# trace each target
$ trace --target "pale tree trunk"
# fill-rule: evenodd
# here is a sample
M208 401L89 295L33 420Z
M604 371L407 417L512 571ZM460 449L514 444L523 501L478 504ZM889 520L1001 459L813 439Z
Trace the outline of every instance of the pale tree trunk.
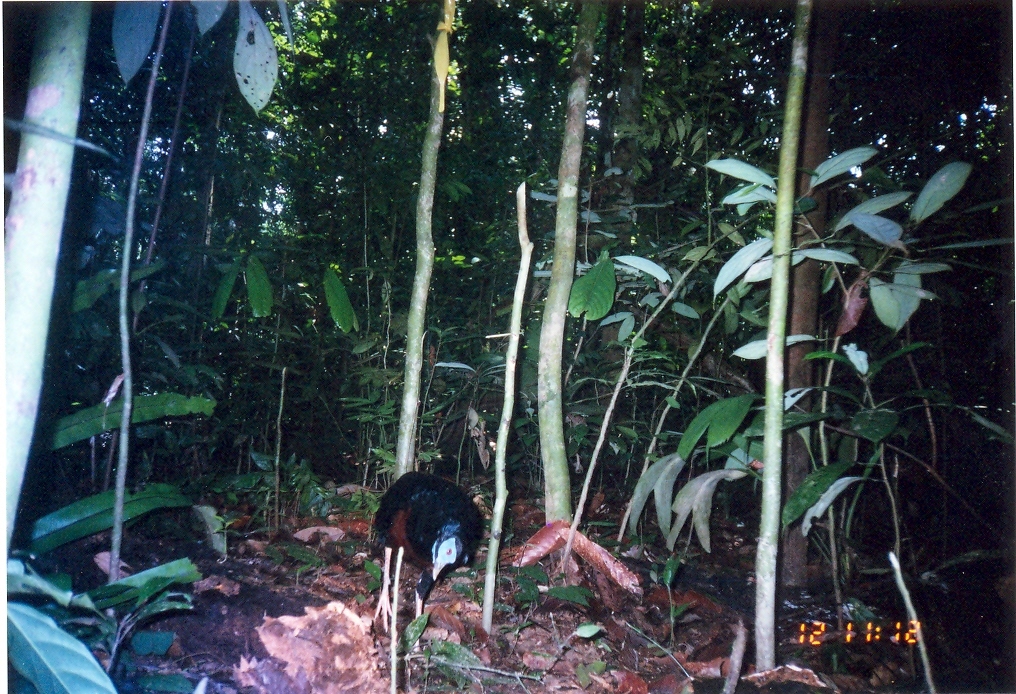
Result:
M767 341L762 502L759 537L756 560L756 618L755 633L757 670L766 671L775 667L775 619L777 564L780 516L785 340L786 336L790 262L799 135L804 87L807 68L807 49L812 0L798 0L781 141L773 246L773 260Z
M573 76L568 96L565 129L558 175L558 192L552 276L545 305L540 341L538 388L541 453L544 467L546 521L571 520L570 484L563 426L562 358L567 306L574 273L578 200L578 183L586 113L586 104L595 36L601 9L599 4L588 2L583 5L578 25L572 64Z
M817 3L813 24L810 63L805 95L800 166L806 170L813 170L829 156L828 139L829 86L836 49L840 20L839 11L823 2ZM820 267L816 261L806 260L793 268L790 304L790 321L789 334L815 334L817 327L818 303L821 286ZM808 542L798 522L783 535L780 582L784 587L804 587L807 583L807 554ZM784 486L784 498L788 498L811 471L811 458L804 441L797 432L787 435ZM803 357L814 348L809 342L787 347L787 388L811 387L815 385L812 363ZM818 206L798 222L795 235L795 246L824 233L827 214L827 192L823 189L810 194ZM802 171L798 185L798 195L809 193L810 175ZM796 403L801 409L810 410L813 399L807 396Z
M35 45L15 182L5 223L5 330L6 386L7 542L11 537L37 414L59 247L75 146L67 141L76 135L91 8L91 3L68 2L46 6ZM41 129L51 130L63 139L54 138Z
M433 205L436 182L438 154L442 134L444 114L440 107L441 85L432 71L430 106L430 116L423 146L422 167L416 211L416 266L408 320L403 399L398 432L395 478L416 468L414 455L423 359L423 342L427 302L435 255L432 228Z

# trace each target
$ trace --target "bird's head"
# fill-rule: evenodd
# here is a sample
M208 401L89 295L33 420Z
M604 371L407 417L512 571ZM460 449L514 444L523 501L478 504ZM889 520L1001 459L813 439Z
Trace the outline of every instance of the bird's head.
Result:
M458 566L463 558L464 547L462 542L454 532L443 532L434 543L433 548L433 577L436 582L442 570L448 566Z

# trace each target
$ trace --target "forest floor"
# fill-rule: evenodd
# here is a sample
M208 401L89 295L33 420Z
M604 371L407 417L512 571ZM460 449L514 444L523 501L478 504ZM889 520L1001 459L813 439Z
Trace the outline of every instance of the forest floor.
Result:
M752 679L755 546L749 524L713 518L711 554L691 549L668 591L661 581L669 554L661 547L616 543L617 523L624 509L596 497L589 508L589 540L614 551L619 566L637 578L638 587L624 586L601 565L581 558L570 568L572 589L546 577L559 575L560 551L527 568L515 568L526 541L544 526L542 512L530 502L515 502L509 510L510 526L503 544L492 634L483 631L481 612L485 543L471 569L459 570L439 583L427 601L428 623L416 646L400 662L400 691L681 693L720 691L730 666L740 623L746 628L748 646L737 691L918 691L924 684L918 652L886 627L875 642L861 630L850 639L837 629L831 596L803 592L783 599L778 634L778 661L788 665L766 678ZM337 513L326 520L291 518L275 534L252 532L232 538L225 558L212 551L187 511L159 513L126 531L124 558L135 572L182 557L190 557L205 579L193 586L193 611L178 612L143 628L173 634L172 645L164 655L124 655L125 681L176 682L162 691L189 691L205 676L209 692L389 692L391 638L374 618L379 582L375 576L380 553L370 540L370 516L362 512ZM57 560L78 586L104 582L92 557L108 547L108 536L95 536L61 549ZM407 564L403 569L398 626L401 633L414 618L413 590L419 570ZM870 593L891 592L891 578L869 586ZM298 532L318 525L326 530Z

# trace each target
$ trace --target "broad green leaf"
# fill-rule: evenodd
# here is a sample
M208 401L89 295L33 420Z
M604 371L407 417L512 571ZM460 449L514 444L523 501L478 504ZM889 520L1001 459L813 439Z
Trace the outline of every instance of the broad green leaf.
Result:
M934 295L921 289L921 275L907 270L910 266L909 261L903 261L894 274L894 283L887 283L877 278L872 278L869 282L869 295L877 316L881 322L894 331L900 330L918 308L921 298L933 298Z
M400 651L403 653L408 653L413 649L425 630L429 620L430 613L424 613L415 619L404 629L400 638Z
M108 407L103 403L79 411L58 420L55 426L51 448L55 450L79 441L87 439L104 431L120 427L123 403L122 399L118 398L110 403ZM154 395L139 395L134 398L131 419L132 424L141 423L170 416L183 416L193 414L211 415L216 405L216 400L200 396L188 397L178 393L162 393Z
M143 656L148 655L164 656L172 645L175 637L175 633L171 631L156 631L142 630L133 634L130 639L131 649L135 654Z
M670 526L671 506L673 499L673 492L677 477L685 465L685 461L674 453L660 459L670 461L658 478L654 486L654 498L657 516L657 522L664 537L668 534Z
M699 313L692 307L680 302L674 302L671 307L672 310L679 315L692 319L697 320L700 318Z
M38 692L49 694L116 694L116 690L108 676L85 645L58 627L54 620L28 605L10 601L8 605L8 663L32 684Z
M603 319L600 323L600 327L606 326L615 323L622 322L628 318L632 317L632 313L628 311L623 311L611 315Z
M904 261L895 270L896 275L907 274L928 274L946 271L951 271L952 267L947 264L938 262L922 262Z
M176 673L149 673L137 676L132 682L146 691L159 692L168 692L180 694L206 694L207 686L203 689L201 682L207 683L207 676L196 686L184 675ZM198 0L198 4L202 4L200 0Z
M161 3L153 2L137 2L121 0L115 3L112 32L112 39L114 54L118 68L125 84L129 82L141 67L151 50L162 8Z
M736 159L729 158L713 160L707 163L706 168L711 169L723 174L752 183L767 186L772 189L776 189L776 181L767 173L756 167Z
M575 633L578 637L586 639L591 638L599 633L603 631L603 627L594 623L585 623L580 625L576 628Z
M810 187L813 188L862 164L877 154L878 150L872 147L858 147L832 157L823 162L815 169L815 173L811 178Z
M358 320L350 301L346 290L342 282L333 269L327 268L324 275L324 285L326 298L332 318L336 324L344 333L348 333L352 330L359 330Z
M672 550L689 514L693 514L693 524L700 543L707 553L710 552L709 520L711 513L711 501L717 484L723 480L733 481L744 478L747 473L741 470L725 469L704 473L688 482L680 491L674 501L673 508L676 516L675 521L667 538L667 548Z
M553 586L548 589L547 596L588 607L588 598L592 595L590 591L580 586Z
M652 464L640 478L637 483L630 502L631 510L629 517L629 533L634 534L639 520L650 493L654 491L657 482L666 470L678 460L683 467L683 460L675 454L662 457Z
M190 559L182 558L138 573L121 579L111 584L104 585L92 590L87 593L98 609L103 610L120 604L133 603L138 606L171 585L189 583L201 580L202 576ZM176 605L170 609L179 609Z
M746 283L754 283L771 280L773 268L773 256L770 255L762 258L754 263L747 271L742 279ZM798 251L793 251L791 255L791 264L796 265L802 262L806 258Z
M733 352L733 356L751 360L764 358L767 353L767 340L763 339L750 342L742 346ZM793 335L786 338L786 346L790 346L801 342L812 341L816 338L810 335Z
M599 320L605 316L613 304L616 285L614 265L604 253L584 276L578 278L573 284L569 301L568 311L573 317L580 318L584 312L588 320Z
M916 222L923 221L939 210L943 205L960 191L965 183L972 169L970 164L962 162L953 162L946 165L936 172L921 191L911 210L910 218Z
M851 477L839 478L826 490L815 504L807 510L802 521L802 534L807 536L810 530L812 522L815 518L820 517L834 500L851 484L862 479L862 477L857 476Z
M441 664L464 669L471 669L483 666L482 661L470 650L464 646L443 640L436 640L430 643L431 658Z
M668 272L659 265L652 261L638 256L627 255L615 257L614 261L647 274L666 284L671 282L671 278Z
M849 216L850 222L867 235L878 242L888 246L901 249L905 248L900 240L902 236L902 228L898 223L881 216L864 213L851 213Z
M196 13L196 19L199 32L203 35L218 22L225 10L228 4L228 0L192 0L192 5Z
M677 455L686 461L704 433L708 432L707 444L712 447L726 442L743 422L756 396L748 394L714 402L697 415L688 426L678 446Z
M619 328L617 340L622 343L626 341L631 335L634 329L634 316L630 314L624 318Z
M257 113L268 103L278 77L278 57L271 34L249 0L240 0L240 10L239 25L234 53L233 68L241 94Z
M976 422L987 429L997 438L1008 445L1012 445L1013 441L1013 436L1003 427L999 425L971 410L969 413L974 420Z
M77 501L37 520L33 526L30 549L34 553L41 554L61 545L112 528L114 491L110 490ZM124 522L128 521L159 508L184 507L192 504L175 486L165 484L152 484L134 494L126 493L124 505Z
M795 490L785 504L782 513L782 527L786 528L816 503L831 485L848 469L853 466L854 461L823 466L809 474Z
M254 316L259 318L268 316L272 313L273 301L273 293L271 284L264 266L256 255L251 255L248 260L245 275L249 302ZM240 3L242 7L246 0Z
M213 550L224 557L227 553L227 539L225 530L226 526L224 519L219 515L214 507L206 505L195 505L192 507L194 512L202 522L204 526L209 539L209 543Z
M745 273L753 264L772 249L772 239L762 238L751 243L737 251L721 268L714 283L714 298L718 295Z
M795 254L818 261L824 262L848 264L855 265L859 264L859 260L851 254L833 249L823 248L808 248L794 251Z
M8 596L21 594L46 596L60 605L65 607L69 605L73 597L73 592L57 585L36 573L22 562L15 559L8 559L7 566L7 592Z
M731 205L738 205L738 214L743 216L748 208L753 204L759 202L775 203L776 197L775 193L770 188L757 184L751 184L742 186L727 194L722 200L722 204Z
M881 441L891 434L895 429L898 423L898 416L896 412L884 409L870 409L857 412L852 418L850 424L851 431L874 443Z
M905 201L912 196L911 192L897 192L875 197L858 204L842 216L834 228L834 231L839 231L853 224L850 220L850 216L855 213L876 214L887 209L889 209Z
M221 318L224 313L240 270L240 261L238 259L227 268L219 283L212 303L211 316L215 321Z
M72 312L79 312L93 306L95 302L113 288L118 287L120 275L119 271L113 268L100 271L91 277L77 282L72 300ZM134 283L146 278L164 269L165 261L160 259L150 265L136 268L130 273L130 282Z

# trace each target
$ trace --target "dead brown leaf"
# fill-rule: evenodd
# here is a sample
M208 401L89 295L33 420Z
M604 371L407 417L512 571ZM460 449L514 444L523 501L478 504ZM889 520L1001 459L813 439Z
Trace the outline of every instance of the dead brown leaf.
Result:
M260 692L314 692L318 694L335 694L352 691L382 694L387 687L378 670L379 659L367 622L341 602L332 602L320 608L306 607L304 616L282 616L277 619L265 618L263 625L256 630L268 653L285 667L281 670L264 664L242 662L236 673L237 679L246 686L254 686ZM264 677L270 677L272 685L262 684L268 682ZM252 679L256 680L254 684L245 684Z
M613 673L617 684L616 690L617 694L648 694L649 690L648 685L642 677L630 671L625 670L623 671L616 671Z
M217 590L227 596L236 596L240 590L240 584L228 578L213 574L193 584L193 592L196 594L213 590Z
M867 275L863 274L851 284L843 298L841 315L839 319L835 333L835 338L844 335L856 327L868 303L868 299L862 295L867 286Z
M320 535L332 542L338 542L345 538L346 534L341 528L320 525L306 528L299 531L293 534L293 538L299 541L307 543L311 541L315 536Z

